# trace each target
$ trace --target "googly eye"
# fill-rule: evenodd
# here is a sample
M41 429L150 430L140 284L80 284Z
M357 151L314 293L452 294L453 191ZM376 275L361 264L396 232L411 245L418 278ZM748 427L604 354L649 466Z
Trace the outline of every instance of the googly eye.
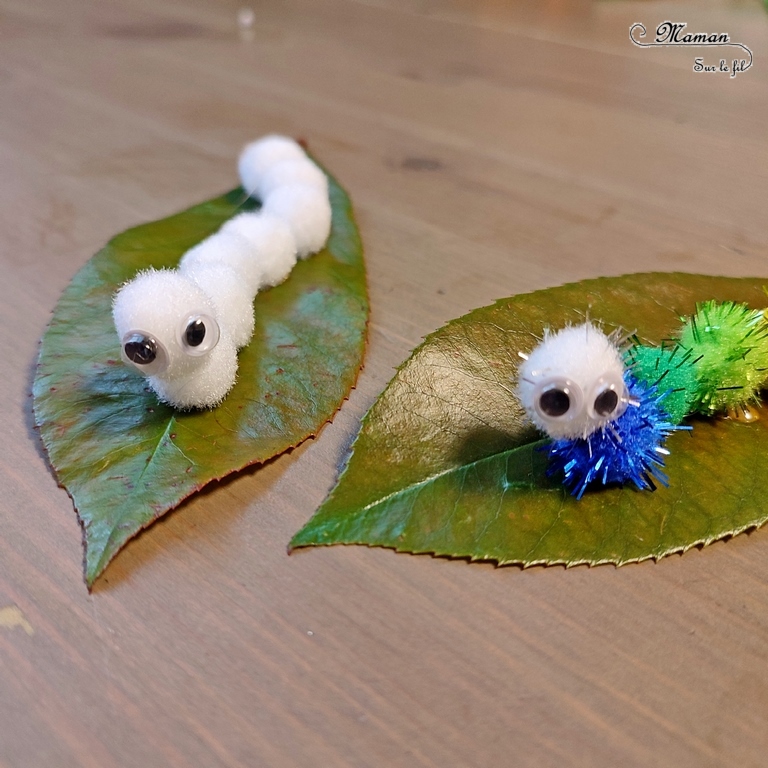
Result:
M186 354L193 356L200 356L208 352L215 347L219 340L220 333L218 323L210 316L199 312L189 316L179 329L179 344Z
M125 334L121 342L121 356L123 361L134 367L144 375L157 375L167 369L169 360L167 352L163 344L152 335L144 331L134 330Z
M588 399L587 410L591 418L601 421L612 421L619 417L626 409L629 400L627 389L622 377L614 372L609 372L600 377L591 389Z
M583 408L583 394L581 388L570 379L559 377L553 377L537 382L534 392L534 408L544 422L556 422L573 420L581 415Z

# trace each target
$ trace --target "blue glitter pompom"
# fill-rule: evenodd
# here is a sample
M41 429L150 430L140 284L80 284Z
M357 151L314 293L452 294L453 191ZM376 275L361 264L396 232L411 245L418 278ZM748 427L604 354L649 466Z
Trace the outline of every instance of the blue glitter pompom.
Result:
M595 483L604 485L632 483L640 490L656 490L655 481L667 486L667 478L662 470L664 466L663 457L669 453L664 446L665 439L674 431L692 429L685 426L678 426L672 423L662 404L667 391L659 392L655 387L639 382L627 371L624 376L631 402L619 418L585 438L557 440L547 447L550 463L547 472L550 477L560 472L564 478L563 482L573 495L580 499L589 485Z

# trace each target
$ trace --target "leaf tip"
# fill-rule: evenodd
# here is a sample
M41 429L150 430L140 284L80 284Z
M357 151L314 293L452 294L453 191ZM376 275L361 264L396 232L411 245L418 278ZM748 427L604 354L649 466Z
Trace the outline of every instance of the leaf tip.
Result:
M86 543L85 547L84 568L84 580L89 593L93 591L93 587L97 579L99 578L113 558L116 552L110 552L106 549L102 550L100 554L95 557L91 547Z
M305 536L301 536L306 532L306 527L295 534L287 545L287 554L290 555L297 549L315 545L319 543L308 538Z

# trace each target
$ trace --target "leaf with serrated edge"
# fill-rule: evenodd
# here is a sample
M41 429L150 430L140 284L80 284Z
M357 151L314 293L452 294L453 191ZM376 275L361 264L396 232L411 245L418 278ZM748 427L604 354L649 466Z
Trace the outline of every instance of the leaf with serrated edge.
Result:
M342 543L389 547L397 550L524 565L628 563L679 552L760 526L768 519L768 474L762 469L768 450L768 417L749 425L722 419L695 419L693 433L676 433L667 441L669 486L650 493L630 487L590 490L580 501L569 495L556 479L546 479L542 437L528 423L514 392L519 351L530 352L547 326L555 329L589 319L603 322L605 329L637 330L645 343L657 343L677 330L681 317L693 312L696 302L708 299L741 301L759 309L766 303L763 278L731 278L675 273L648 273L590 280L509 298L456 319L429 336L400 369L364 419L346 467L333 491L307 525L292 538L291 547Z
M111 319L111 299L116 288L143 267L175 267L185 251L218 228L235 213L254 206L239 189L171 217L131 229L117 236L81 269L61 297L42 342L34 388L34 416L54 470L73 500L85 532L85 577L89 587L128 539L206 484L251 464L263 462L312 436L330 419L355 383L364 350L368 308L362 247L347 194L330 178L333 223L331 236L325 250L297 264L286 283L258 295L255 302L256 328L253 339L239 354L238 382L223 403L215 410L183 413L159 403L142 378L119 361L119 344Z

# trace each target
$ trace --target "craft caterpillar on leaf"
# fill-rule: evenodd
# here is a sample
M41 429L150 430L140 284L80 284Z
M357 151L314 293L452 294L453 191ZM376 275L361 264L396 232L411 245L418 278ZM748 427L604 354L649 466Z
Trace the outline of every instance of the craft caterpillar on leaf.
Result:
M759 403L759 393L768 379L768 324L763 311L732 302L702 302L667 346L655 347L635 344L622 353L615 336L607 336L590 323L546 334L542 343L526 358L519 371L518 394L531 420L554 440L547 449L550 457L549 474L562 473L566 485L579 499L591 483L634 483L639 489L654 489L656 480L666 485L663 458L668 452L663 443L673 431L691 428L679 425L691 414L710 416L725 414L749 421L757 417L751 407Z
M218 231L185 253L176 269L151 269L141 272L116 293L113 304L113 317L124 361L147 377L148 384L162 401L179 409L210 408L219 404L235 383L237 368L237 350L247 344L254 330L253 299L259 291L285 281L296 262L322 249L331 233L331 212L327 176L306 154L299 144L289 138L272 135L247 145L240 155L238 167L241 184L249 196L255 196L263 203L259 211L239 214L225 223Z
M688 429L674 425L662 405L666 392L636 379L625 366L616 333L609 336L590 323L565 328L555 333L545 332L544 340L525 359L518 372L518 394L530 420L554 440L547 448L550 460L548 475L562 473L566 487L579 499L592 482L622 484L630 482L642 490L654 490L656 481L666 485L663 457L669 453L664 446L667 436L677 429Z

